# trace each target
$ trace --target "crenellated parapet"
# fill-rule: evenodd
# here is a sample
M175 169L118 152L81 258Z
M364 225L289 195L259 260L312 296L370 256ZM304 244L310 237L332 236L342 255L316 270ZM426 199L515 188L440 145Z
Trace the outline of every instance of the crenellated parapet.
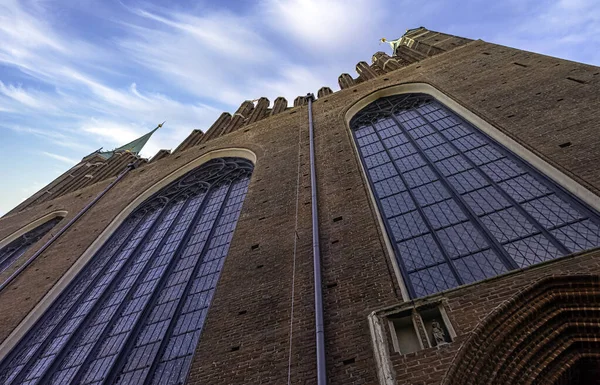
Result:
M373 54L370 65L364 61L357 63L355 68L358 75L355 79L349 73L342 73L338 79L339 88L343 91L362 83L376 79L389 73L468 43L473 40L428 30L422 26L408 31L400 38L389 42L393 52L392 56L380 51ZM103 152L99 150L85 157L81 162L18 206L10 212L20 211L26 208L69 193L119 174L131 161L138 164L149 163L138 156L140 150L150 137L162 124L151 132L115 150ZM174 153L184 151L203 144L211 140L236 131L246 126L282 113L290 108L286 99L280 96L275 99L271 107L267 97L244 101L234 113L223 112L207 131L196 129L172 152L168 150L160 150L149 162L155 162ZM304 107L308 102L307 96L299 96L294 99L292 108ZM316 94L319 99L334 93L330 87L321 87Z
M317 95L317 97L320 98L331 94L334 92L328 87L322 87L318 90Z
M182 151L187 149L199 143L205 135L204 134L201 130L195 129L194 129L190 135L177 147L175 151ZM158 153L152 159L153 162L158 154ZM163 151L162 149L158 152Z
M355 81L352 77L352 76L347 73L342 73L338 78L338 83L340 87L342 90L348 88L349 88L355 85Z
M224 111L208 130L204 133L200 130L193 130L191 134L173 151L173 153L183 151L195 146L205 143L210 140L234 132L247 125L252 124L261 120L280 113L284 111L288 108L288 103L286 99L282 97L276 98L271 109L269 108L270 102L265 96L252 101L247 100L243 102L233 115ZM304 97L298 97L294 102L295 106L299 103L305 103L300 99Z
M217 137L221 135L223 131L227 126L230 122L232 117L230 113L224 111L217 120L213 124L205 133L204 137L201 139L200 143L204 143L209 140ZM176 149L177 152L180 149Z
M363 61L359 62L356 66L357 78L353 78L350 74L344 73L339 76L338 81L339 86L343 90L366 81L374 79L385 74L402 68L430 57L447 51L470 42L472 40L451 35L430 31L422 27L409 30L400 38L389 42L393 51L393 57L383 52L378 52L374 54L370 65ZM388 41L383 38L382 41Z
M397 58L393 58L383 52L379 51L372 56L372 67L377 69L383 74L402 68L404 64L401 64Z
M266 97L262 97L257 100L253 110L248 118L247 124L251 124L263 119L268 115L269 106L270 102Z
M339 89L344 90L379 77L430 57L465 44L472 40L431 31L421 27L407 31L401 38L389 42L393 51L393 57L383 52L377 52L372 56L371 64L361 60L355 68L358 75L355 79L348 73L341 74L338 79ZM282 97L277 97L269 109L269 99L262 97L253 101L244 101L233 115L224 112L204 134L198 130L193 131L174 152L182 151L216 138L234 132L245 126L281 113L289 108L287 100ZM308 103L307 96L297 96L293 102L293 108L304 106ZM334 93L329 87L323 87L317 91L318 99Z
M254 102L246 100L242 103L238 109L234 114L231 119L229 123L224 129L222 135L230 133L237 130L248 122L250 115L254 109Z
M306 96L299 96L294 99L294 101L293 106L296 107L306 105L308 102L308 100Z
M356 71L362 79L364 81L373 79L377 77L378 75L379 74L364 61L362 61L356 64Z
M398 48L405 53L409 52L422 54L423 58L433 56L442 53L471 42L473 40L465 38L429 30L423 27L413 29L409 30L398 40L393 54L397 55Z
M149 161L149 163L152 163L167 157L171 155L171 151L167 149L160 149ZM195 130L193 131L197 131L199 130Z
M427 55L421 52L412 49L404 45L401 45L396 48L395 53L395 57L400 59L400 61L406 63L411 64L422 60L428 57Z
M283 97L277 97L274 102L272 110L270 114L270 116L272 116L280 113L286 110L288 106L288 104L287 100Z

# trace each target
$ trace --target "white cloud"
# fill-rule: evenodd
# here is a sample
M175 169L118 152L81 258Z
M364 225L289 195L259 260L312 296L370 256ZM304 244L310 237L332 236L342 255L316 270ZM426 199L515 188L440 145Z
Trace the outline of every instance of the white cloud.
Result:
M208 13L201 16L186 15L165 11L162 16L135 8L135 13L163 24L163 28L148 27L141 25L130 25L131 35L118 41L121 49L140 65L180 87L193 96L235 106L248 98L252 98L257 87L260 83L261 74L267 73L278 64L286 62L265 39L255 32L256 26L251 18L242 18L226 12Z
M0 94L1 94L26 107L37 109L42 109L48 112L57 110L56 106L48 99L44 93L37 91L25 90L21 85L17 86L11 84L5 85L0 79Z
M5 40L4 43L9 42L13 43L12 49L10 49L12 56L25 58L31 55L30 49L43 49L48 48L55 51L66 52L66 47L57 40L55 35L50 27L34 16L23 10L19 2L14 0L4 0L0 5L0 32ZM20 49L15 48L20 47Z
M323 86L329 85L333 89L337 88L332 84L337 76L333 79L324 76L317 70L302 66L291 65L282 68L278 78L265 82L263 87L266 93L272 95L285 95L288 99L290 106L295 96L303 96L311 92L316 94L317 90Z
M262 4L263 9L273 26L285 36L291 38L312 50L326 51L331 54L336 52L353 50L376 31L379 23L383 19L385 6L383 1L376 0L264 0Z
M582 61L590 63L600 63L600 51L597 43L600 39L600 8L596 0L562 0L553 2L519 2L518 7L528 7L536 11L530 12L513 26L492 37L491 41L500 43L521 49L537 52L573 60L577 57Z
M47 130L12 124L2 124L0 128L6 128L17 133L25 135L30 135L48 142L53 145L57 145L69 149L64 151L82 150L80 149L86 150L86 145L78 141L72 136L62 133L57 130Z
M4 103L3 109L18 111L22 115L33 108L40 119L55 119L48 115L60 116L60 126L46 125L29 129L17 124L10 129L63 142L67 146L79 142L86 143L86 152L91 147L115 147L143 134L163 120L169 122L151 141L148 148L175 148L194 128L207 129L222 111L212 106L208 103L225 103L232 112L243 100L264 96L273 100L282 94L291 103L295 97L315 90L338 77L334 72L331 77L295 62L266 40L260 12L243 17L226 12L210 12L197 16L153 8L152 12L137 7L130 10L139 18L128 18L127 14L118 22L127 32L112 48L112 53L101 60L95 55L82 55L77 63L71 59L72 52L64 47L83 47L84 53L94 48L90 43L65 36L48 21L25 10L19 3L11 2L4 6L5 13L18 21L0 19L6 22L0 30L0 37L6 37L6 43L0 49L0 60L52 86L43 91L3 82L0 74L0 94L12 103ZM116 85L101 72L89 73L91 66L97 66L103 59L118 78L127 78L134 74L126 72L136 66L177 86L199 101L178 101L171 96L145 91L145 84ZM20 48L20 40L7 32L11 26L31 30L32 43ZM345 20L347 15L345 10L340 16ZM108 47L98 47L100 52Z
M79 160L61 155L44 151L40 153L46 156L60 161L68 164L73 165L78 164Z
M135 83L119 87L112 86L97 76L106 75L105 71L95 72L93 76L88 73L90 66L97 65L95 55L85 55L91 44L62 36L41 18L25 11L21 3L9 2L0 6L0 10L5 12L0 17L4 24L0 26L0 39L4 39L0 49L0 61L17 69L50 86L44 91L25 87L20 84L9 84L0 74L0 110L19 115L21 120L37 121L35 129L27 124L2 124L7 128L22 134L28 134L48 140L54 144L75 149L78 155L83 155L92 148L103 146L107 149L121 145L145 133L165 119L170 123L151 141L143 152L143 156L152 156L161 146L156 142L157 137L163 139L165 147L175 148L194 128L207 128L221 111L200 102L181 102L160 93L140 91ZM122 63L136 64L134 58L129 56L130 52L119 52L117 47L112 47L113 53L105 56L106 65L114 67L113 75L122 77L112 58L119 57ZM13 36L11 29L30 29L31 42L23 45L19 36ZM63 48L68 46L73 48L84 47L81 58L76 62L71 60L71 52ZM104 51L104 47L98 47L98 51Z
M102 138L109 143L117 144L122 142L122 144L132 141L139 136L137 134L141 128L133 123L130 123L116 122L92 118L87 122L83 123L80 127L81 130L88 133L93 134Z
M161 23L173 29L171 32L177 31L183 35L193 37L197 44L214 53L220 54L226 57L243 56L246 60L255 61L253 60L264 61L270 59L273 53L266 41L249 26L249 19L237 16L225 11L220 11L198 16L176 12L164 11L167 16L163 16L137 8L131 11L141 16ZM139 31L148 32L147 28Z
M0 6L0 64L19 70L24 76L17 81L0 73L0 105L12 120L1 124L12 131L44 140L50 145L70 149L63 155L54 151L38 151L40 155L63 163L80 157L100 147L111 149L142 135L164 120L168 123L153 136L142 152L145 157L153 156L159 148L174 148L195 128L206 130L224 109L233 112L242 101L265 96L272 101L278 96L285 96L290 104L296 96L316 91L323 85L334 87L339 72L333 64L344 59L335 53L350 51L359 40L352 28L362 28L368 25L360 20L368 6L365 0L358 0L345 7L341 1L323 2L324 14L316 11L316 2L291 1L290 6L299 12L310 11L317 39L310 43L311 35L300 30L299 25L310 20L287 13L281 2L245 8L244 14L208 9L197 12L174 11L140 2L133 8L121 5L119 12L108 15L120 34L100 41L87 40L80 35L67 33L52 11L53 4L34 1L29 3L4 0ZM313 66L303 55L328 46L330 55L322 56L330 65ZM267 23L274 17L290 26ZM349 38L356 40L347 45Z
M272 101L278 96L286 97L290 105L295 97L325 86L335 89L338 75L343 72L353 73L357 61L369 60L381 37L396 38L407 28L423 25L439 30L477 38L481 30L490 31L485 37L489 41L573 59L600 63L600 52L592 42L600 41L600 10L592 0L563 0L550 3L530 0L507 0L493 6L512 16L505 20L480 19L475 13L489 8L489 1L469 0L462 11L441 0L422 2L415 0L259 0L230 11L218 10L200 2L193 8L157 6L138 0L134 6L91 0L78 8L78 23L69 23L68 11L75 3L63 3L57 13L57 2L30 0L0 0L0 110L3 116L0 127L37 139L37 154L55 167L65 167L66 157L72 161L100 147L111 149L142 135L164 120L168 123L153 136L141 155L151 157L160 148L175 148L194 128L206 130L224 109L232 113L243 100L266 96ZM497 26L507 22L508 27L492 31L489 22ZM77 33L82 23L93 22L83 32ZM22 184L32 184L23 178Z

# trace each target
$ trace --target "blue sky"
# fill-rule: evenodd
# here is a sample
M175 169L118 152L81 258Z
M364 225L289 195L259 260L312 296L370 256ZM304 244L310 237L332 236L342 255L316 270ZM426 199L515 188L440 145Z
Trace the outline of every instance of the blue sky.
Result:
M195 128L206 130L222 111L234 111L243 100L266 96L272 101L281 94L291 102L296 96L317 91L322 85L338 90L337 76L345 71L355 76L354 67L359 60L369 61L373 52L390 49L377 43L381 37L398 38L407 28L422 27L600 66L600 6L596 0L543 1L539 0L476 1L420 0L291 0L150 2L125 0L33 1L0 0L0 216L69 168L84 156L101 147L112 149L141 135L166 119L166 125L154 135L141 155L151 157L161 148L173 149Z

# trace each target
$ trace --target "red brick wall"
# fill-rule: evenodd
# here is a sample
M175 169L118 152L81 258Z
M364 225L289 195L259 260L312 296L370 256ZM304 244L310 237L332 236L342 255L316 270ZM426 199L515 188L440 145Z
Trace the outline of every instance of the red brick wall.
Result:
M373 311L401 302L397 284L352 143L343 117L352 104L379 88L410 82L428 82L595 192L600 191L600 146L597 125L599 117L598 68L477 41L319 99L314 103L319 213L320 217L323 273L327 367L330 384L373 384L378 382L367 317ZM144 190L173 171L210 150L231 147L245 147L255 152L258 159L244 206L189 377L188 384L281 384L287 381L299 130L301 135L301 172L291 369L292 384L315 383L315 359L309 169L308 164L307 106L301 106L248 126L243 129L134 170L0 294L0 340L5 338L122 209ZM391 354L399 384L439 383L458 349L479 321L520 288L544 274L599 271L597 258L592 255L562 260L443 294L450 319L459 336L453 343L403 356ZM72 217L89 199L104 188L102 183L0 220L0 236L6 235L53 209L66 209ZM557 145L570 140L571 147L561 148Z

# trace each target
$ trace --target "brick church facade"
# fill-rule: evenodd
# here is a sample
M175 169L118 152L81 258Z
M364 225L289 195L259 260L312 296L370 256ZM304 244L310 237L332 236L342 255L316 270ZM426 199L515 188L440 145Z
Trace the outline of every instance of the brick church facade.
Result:
M95 152L0 219L0 384L334 384L600 384L600 131L600 68L476 40L430 31L420 26L392 42L393 56L380 52L355 67L359 76L340 75L338 92L324 86L313 96L298 96L289 107L286 99L245 101L234 114L224 113L207 131L195 130L173 151L163 150L147 161L136 154L147 137L110 152Z

